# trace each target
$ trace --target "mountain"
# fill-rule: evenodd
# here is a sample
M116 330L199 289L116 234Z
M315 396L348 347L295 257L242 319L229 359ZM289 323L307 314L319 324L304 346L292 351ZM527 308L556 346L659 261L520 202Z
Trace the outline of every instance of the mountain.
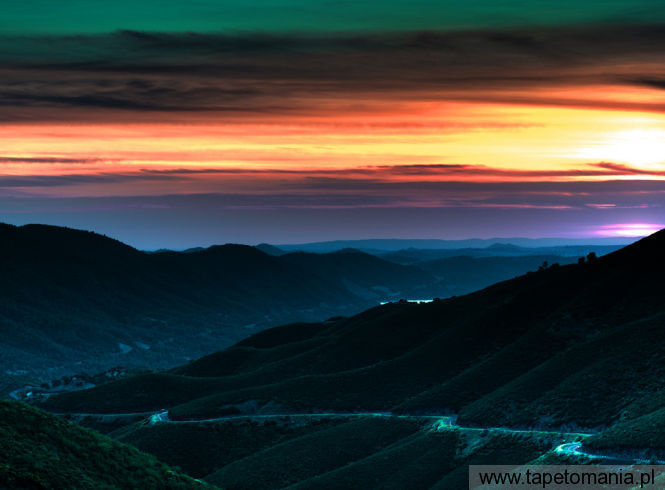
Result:
M425 304L391 303L352 317L311 324L294 324L265 330L229 348L167 372L132 377L88 390L49 397L42 406L59 413L148 413L165 409L163 423L114 427L112 435L152 452L215 484L230 488L280 488L291 484L301 488L334 488L348 482L380 488L397 488L409 481L412 488L456 488L466 483L467 464L524 464L535 461L555 464L598 460L600 456L582 452L596 447L615 461L633 461L631 454L665 454L665 441L654 433L663 419L665 364L665 304L663 298L665 230L606 256L564 266L554 265L464 296ZM240 448L228 456L194 460L162 449L178 441L205 447L230 443ZM455 426L440 414L456 414Z
M426 268L429 261L459 257L483 258L492 257L504 257L508 258L538 256L549 256L559 262L570 261L587 255L592 252L599 256L605 255L623 247L616 245L572 245L556 247L521 247L509 244L497 244L483 248L441 249L404 249L395 251L375 253L375 255L391 262L409 265L422 265Z
M564 265L578 262L578 258L555 255L527 255L514 257L480 257L458 256L429 261L420 262L416 265L437 278L448 290L445 296L465 294L482 289L487 286L519 276L531 271L536 271L545 265L555 264Z
M424 269L392 263L369 254L353 249L344 249L339 251L325 254L298 252L283 255L282 259L306 270L310 270L361 297L375 298L377 302L382 299L391 298L395 299L404 298L430 298L443 295L448 295L448 287Z
M0 349L0 392L7 392L24 384L36 384L66 375L84 372L97 373L115 366L149 366L154 369L163 369L220 349L261 329L287 322L321 320L328 317L353 314L386 300L396 299L420 287L430 291L437 281L421 269L401 266L361 253L342 253L333 257L271 256L253 247L238 245L226 245L182 252L142 252L110 238L89 232L41 225L13 226L0 224L0 333L3 339Z
M115 488L170 489L199 489L214 488L204 483L193 479L126 444L119 443L107 437L62 419L19 403L0 401L0 487L5 488L109 489Z
M269 255L278 256L282 255L286 253L285 251L279 248L269 244L265 243L264 243L259 244L254 247Z
M319 253L327 253L352 248L371 253L378 253L410 249L429 250L472 249L477 248L481 249L489 247L495 244L512 245L522 248L534 248L580 246L612 246L619 247L631 243L638 238L632 237L618 237L573 239L569 238L533 238L513 237L511 238L469 239L451 240L431 239L376 239L354 240L341 240L295 244L281 244L277 245L282 251L301 251Z

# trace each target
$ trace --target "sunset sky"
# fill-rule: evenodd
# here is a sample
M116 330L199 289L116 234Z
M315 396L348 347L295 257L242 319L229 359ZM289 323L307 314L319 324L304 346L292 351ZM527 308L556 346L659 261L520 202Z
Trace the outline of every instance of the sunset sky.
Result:
M38 222L95 230L142 248L180 248L226 242L283 243L353 238L585 237L640 236L665 226L665 4L660 0L519 1L371 0L135 1L8 1L0 20L0 221L18 224Z

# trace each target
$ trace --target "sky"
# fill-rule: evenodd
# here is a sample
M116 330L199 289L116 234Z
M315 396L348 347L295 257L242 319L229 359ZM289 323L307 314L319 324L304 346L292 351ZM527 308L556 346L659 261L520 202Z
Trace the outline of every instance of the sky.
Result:
M0 19L0 221L16 224L45 223L94 230L143 249L200 247L217 243L290 243L342 239L386 238L555 237L584 238L642 236L665 227L665 9L662 0L550 1L341 0L167 1L6 1Z

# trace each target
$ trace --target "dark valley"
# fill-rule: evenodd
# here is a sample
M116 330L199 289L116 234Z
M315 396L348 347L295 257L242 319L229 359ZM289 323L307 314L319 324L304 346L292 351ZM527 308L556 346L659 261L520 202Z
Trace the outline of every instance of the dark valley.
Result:
M319 323L295 323L262 331L226 349L167 371L137 375L86 390L50 396L38 402L40 407L132 445L211 484L226 488L334 488L351 483L380 488L417 488L458 488L466 483L468 464L574 463L656 461L665 457L663 442L649 427L660 422L663 408L662 381L665 370L662 357L664 315L661 282L664 271L665 231L603 257L590 256L576 264L548 266L468 295L425 304L389 303L350 317ZM320 451L321 447L335 447L334 452Z

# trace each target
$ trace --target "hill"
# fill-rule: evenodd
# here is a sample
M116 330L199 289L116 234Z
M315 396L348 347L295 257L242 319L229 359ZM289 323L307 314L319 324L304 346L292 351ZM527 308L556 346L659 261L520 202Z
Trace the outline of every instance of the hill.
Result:
M428 261L418 262L417 265L437 278L446 288L448 293L444 296L465 294L482 289L490 285L516 277L532 271L536 271L545 264L550 265L554 264L565 265L577 262L579 257L570 257L555 255L526 255L524 256L495 256L485 257L457 256Z
M324 417L307 420L285 417L270 419L241 419L191 424L164 423L138 424L112 434L120 440L138 447L182 468L190 475L229 489L277 489L294 485L298 488L380 488L389 489L412 488L462 488L466 480L468 464L496 463L515 464L524 463L540 457L559 438L546 436L528 437L514 434L494 433L473 430L437 431L427 419L399 419L374 416Z
M645 339L656 339L663 312L658 287L662 267L658 259L664 234L659 234L607 256L586 263L554 267L507 281L470 295L428 304L392 304L374 308L354 317L312 326L293 325L263 332L228 349L168 373L129 379L85 392L52 398L48 402L53 408L83 404L88 411L115 410L130 402L135 409L153 410L163 388L167 386L174 417L214 415L220 406L238 407L250 400L260 404L274 403L289 409L456 411L463 419L507 423L536 423L532 414L539 409L553 409L550 424L576 423L586 428L601 424L622 401L603 395L607 411L600 415L588 407L583 394L566 393L565 398L559 397L567 379L600 377L604 369L615 371L611 364L622 365L613 356L644 355L650 348ZM132 384L141 384L141 403L132 392ZM501 407L505 402L513 408L499 411L483 407ZM592 354L594 349L603 349L603 360ZM588 387L591 392L602 390L604 383ZM179 394L180 378L188 390ZM122 390L122 398L110 394ZM197 383L184 380L193 375ZM625 350L634 343L637 350ZM319 386L335 386L323 391ZM558 407L564 400L569 406Z
M425 304L394 303L374 308L353 317L315 324L295 324L266 330L217 353L168 372L130 378L93 389L49 398L44 405L53 411L105 413L167 409L170 419L186 421L244 414L253 418L267 413L388 412L414 417L426 414L457 413L460 426L485 428L500 427L532 428L530 442L548 445L547 460L562 461L553 451L554 441L544 442L539 430L597 433L584 444L607 451L644 450L663 444L650 430L660 422L665 404L662 388L665 364L661 353L665 344L665 314L661 286L665 271L665 232L660 232L602 258L589 257L584 263L551 267L506 281L469 295ZM376 451L364 456L356 455L367 478L375 478L380 471L369 460L408 463L405 477L416 474L427 451L413 453L403 461L401 454ZM330 480L337 470L314 455L316 471L301 478L313 487L332 485L356 464L343 463L345 470ZM241 463L222 462L220 469L208 475L210 481L242 489ZM308 446L342 446L344 438L321 432ZM302 450L287 445L266 454L259 448L248 452L283 459ZM460 467L452 465L449 473L442 472L421 487L451 478ZM506 461L506 440L493 447L496 461ZM458 443L455 454L476 454L474 443ZM124 435L138 444L137 428ZM167 433L180 425L167 423L162 430ZM521 464L530 460L523 455L512 459ZM256 463L249 454L246 468Z
M426 270L392 263L374 256L354 249L344 249L339 251L325 254L318 254L302 252L291 253L281 256L284 260L306 270L316 271L318 275L331 281L339 287L348 289L358 296L368 298L374 298L377 303L388 298L396 299L403 298L429 298L448 295L448 285L438 280Z
M170 468L153 457L140 452L132 447L20 403L0 401L0 487L7 488L107 489L118 488L167 489L197 489L214 488Z
M263 243L262 243L254 247L269 255L278 256L285 254L286 252L275 246L269 244Z
M261 329L290 321L309 321L352 314L421 285L434 284L434 278L422 270L396 265L365 254L340 254L331 259L322 256L305 259L271 256L253 247L238 245L226 245L182 252L142 252L112 239L89 232L41 225L13 226L0 224L0 332L3 338L0 348L0 394L27 383L34 384L81 372L96 373L114 366L149 366L154 369L163 369L220 349Z

